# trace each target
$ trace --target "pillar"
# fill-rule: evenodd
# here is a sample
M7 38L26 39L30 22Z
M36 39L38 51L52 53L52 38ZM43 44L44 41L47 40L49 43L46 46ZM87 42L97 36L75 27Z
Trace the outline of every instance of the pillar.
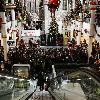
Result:
M52 66L53 78L57 77L56 76L56 74L55 69L53 64Z
M35 13L35 4L36 0L33 0L33 5L32 3L33 9L33 13Z
M81 37L82 30L83 24L83 17L82 12L82 8L80 8L79 18L80 16L79 23L79 30L77 40L77 45L80 45ZM82 6L83 4L83 0L80 0L81 4Z
M36 0L34 1L35 3L35 14L36 12Z
M79 30L77 40L77 45L80 45L81 37L82 30L83 24L82 12L80 12L79 15L80 16L79 23ZM83 0L81 0L81 1L82 1Z
M75 0L72 1L73 5L73 12L75 9Z
M90 32L89 37L88 50L88 57L92 56L91 55L92 49L92 45L93 39L96 33L94 28L95 20L95 12L96 8L95 10L95 5L90 5L91 14L90 23ZM95 1L96 0L94 0L94 1Z
M69 0L67 0L67 14L69 11Z
M45 25L45 31L44 29L45 33L45 34L49 33L49 29L48 31L51 20L50 15L51 15L49 10L48 9L48 0L44 0L44 12L45 20L44 18L45 22L44 21Z
M19 33L19 42L21 39L21 35L22 27L22 23L20 22L18 23Z
M92 48L93 36L89 36L89 40L88 47L88 56L90 57L91 56Z
M75 21L74 19L71 23L70 31L71 30L70 36L70 40L72 40L74 38L73 33L73 32L75 28Z
M2 40L4 51L4 60L7 61L7 32L6 21L5 12L0 12L0 15L2 19L2 25L1 30L2 36Z
M15 13L14 8L11 9L12 19L12 28L13 36L14 46L16 46L16 38L15 25ZM11 3L14 4L14 0L11 0Z
M77 43L77 45L80 45L81 35L81 31L78 31Z
M73 36L73 32L74 28L72 23L71 28L70 40L72 40Z

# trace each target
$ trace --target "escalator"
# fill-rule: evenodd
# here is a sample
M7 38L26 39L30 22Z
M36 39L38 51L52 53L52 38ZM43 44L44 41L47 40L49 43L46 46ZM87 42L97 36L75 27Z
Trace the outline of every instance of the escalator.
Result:
M38 91L34 92L34 93L30 99L28 100L55 100L51 94L47 91L43 90L44 91Z
M19 77L10 76L5 74L0 74L0 100L54 100L54 99L51 94L47 91L43 90L44 91L40 91L39 87L37 85L37 79L34 80L30 79L31 80L27 79L23 79Z
M89 67L83 67L76 69L78 68L71 69L69 68L65 70L64 68L62 71L61 67L59 70L59 68L57 69L56 67L57 77L53 79L50 86L49 91L55 96L56 100L100 100L100 83L99 74L100 76L99 72L98 72L93 69Z
M33 94L36 89L37 80L21 79L23 78L11 76L7 74L1 73L0 74L0 100L26 100L26 98L28 98ZM31 83L30 85L28 84Z
M100 81L99 77L100 77L99 71L95 70L94 68L86 67L77 67L77 69L74 65L74 67L68 67L64 69L64 68L60 66L59 68L55 67L55 68L56 76L57 77L53 78L54 75L50 75L52 76L51 82L50 80L50 85L48 91L42 90L44 91L40 91L38 86L37 85L37 80L31 80L30 83L31 84L26 90L26 83L29 82L25 80L12 77L4 76L0 76L0 88L1 94L3 93L4 89L6 89L3 95L0 95L0 100L100 100ZM24 83L25 83L25 87L21 87L21 84ZM7 93L7 88L8 90L10 86L11 91ZM18 80L22 82L20 83L18 81ZM18 82L17 84L15 83ZM21 98L18 98L19 97Z

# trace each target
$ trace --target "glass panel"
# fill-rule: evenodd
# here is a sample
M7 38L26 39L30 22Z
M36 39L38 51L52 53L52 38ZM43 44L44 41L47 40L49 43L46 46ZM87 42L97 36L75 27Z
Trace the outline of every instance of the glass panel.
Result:
M65 75L61 76L63 77L58 77L54 80L52 82L51 87L52 91L56 93L57 95L61 97L65 100L100 100L100 84L96 81L97 80L86 73L80 72L82 71L77 71L77 72Z
M12 92L14 84L14 80L12 78L8 77L4 77L0 76L0 95L2 95Z

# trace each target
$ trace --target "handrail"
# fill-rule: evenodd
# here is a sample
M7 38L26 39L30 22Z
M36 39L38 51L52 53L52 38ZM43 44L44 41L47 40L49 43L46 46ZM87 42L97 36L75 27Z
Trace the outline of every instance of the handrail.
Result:
M100 87L100 74L97 73L91 69L90 69L85 68L81 71L90 75L91 75L92 79L93 77L95 81Z
M100 77L99 79L100 75L100 74L99 70L98 72L93 70L95 70L98 66L99 69L100 65L100 64L91 64L85 63L87 64L82 63L76 64L78 63L62 63L58 64L60 63L55 63L54 66L56 71L59 70L73 69L79 71L83 70L81 71L85 72L89 74L94 78L100 83ZM63 75L58 76L60 77ZM62 67L62 65L63 65L63 66ZM55 76L55 78L56 78L56 77Z
M35 91L29 94L28 92L26 95L19 99L20 100L29 100L27 99L31 98L31 96L35 93L36 89L35 90Z
M57 100L62 100L64 99L60 97L62 96L57 95L57 93L53 92L50 87L48 90L53 97Z
M73 76L73 72L74 73L78 72L76 73L80 72L80 76L82 73L83 77L85 75L88 77L86 78L91 78L93 82L92 84L94 84L93 87L94 85L94 89L96 89L100 87L100 77L99 79L100 75L100 74L95 71L91 68L87 66L88 67L86 67L79 65L80 67L79 68L75 68L76 69L72 72L66 75L68 75L68 76L72 74ZM51 82L54 83L53 85L52 83L51 85L51 89L54 93L56 89L57 90L59 90L55 87L56 85L57 84L59 83L57 83L55 84L55 82L58 80L55 80L59 77L62 77L63 75L64 74L60 75L59 75L54 78L53 78ZM94 99L99 100L100 98L98 94L96 94L97 92L96 93L92 93L88 94L87 92L83 90L83 91L87 93L85 95L88 99L88 97L91 98L93 97ZM60 67L56 69L56 66L55 69L56 71L59 70L63 69L67 69L67 67L63 67L63 68L59 66ZM66 90L68 89L62 89L60 86L59 92L61 90L73 93L73 92ZM97 65L99 68L100 64ZM78 84L82 85L84 83L79 84L81 83ZM95 88L95 83L97 85ZM70 70L73 69L73 68L70 68ZM74 64L70 64L70 66L72 65ZM85 96L79 95L83 97ZM82 88L85 89L85 88L86 87ZM93 91L89 90L90 91L92 92ZM70 78L71 80L71 75ZM64 71L66 70L62 70ZM63 93L62 95L64 95Z
M22 96L15 99L16 100L28 100L30 97L31 99L31 97L35 92L37 88L34 90L35 91L28 93L30 92L27 92L23 95ZM37 86L36 85L36 87L37 87Z
M96 83L100 86L100 74L96 72L90 68L91 69L85 68L81 68L77 70L75 72L71 72L71 74L74 73L78 72L76 73L81 72L87 74L87 76L91 76ZM60 75L60 77L61 77L61 76Z
M87 67L93 68L95 67L93 66L98 67L100 66L100 64L95 64L83 63L54 63L55 69L61 69L74 68L74 69L79 68L81 68L84 67L82 68Z
M95 81L100 87L100 78L99 74L98 74L94 71L91 69L85 68L81 68L75 71L78 72L80 71L86 73L91 76L91 77L95 79ZM51 82L57 78L60 77L64 76L62 75L58 75L60 76L56 76L55 78L52 78ZM74 73L76 72L72 72L70 73Z

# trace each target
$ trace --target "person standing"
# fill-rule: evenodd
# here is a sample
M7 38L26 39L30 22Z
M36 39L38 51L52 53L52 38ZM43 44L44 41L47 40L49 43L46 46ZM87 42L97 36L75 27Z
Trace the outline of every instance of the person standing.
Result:
M32 44L33 44L30 38L29 43L29 47L32 48Z
M40 72L38 76L38 79L37 86L40 86L40 91L43 91L44 87L45 80L44 77L43 72Z

